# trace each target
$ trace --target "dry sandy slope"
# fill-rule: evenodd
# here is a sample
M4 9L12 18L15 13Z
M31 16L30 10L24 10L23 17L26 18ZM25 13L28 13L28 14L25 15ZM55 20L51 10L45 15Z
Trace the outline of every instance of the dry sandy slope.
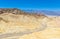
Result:
M50 16L46 17L48 16L34 14L33 15L29 14L23 14L17 15L10 13L3 13L5 14L0 14L0 39L60 39L60 24L59 20L60 22L60 17L48 17Z

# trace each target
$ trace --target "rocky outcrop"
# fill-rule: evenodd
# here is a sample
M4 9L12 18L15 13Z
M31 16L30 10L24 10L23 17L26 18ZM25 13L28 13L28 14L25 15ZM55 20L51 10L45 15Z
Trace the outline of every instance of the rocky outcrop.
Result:
M14 14L23 13L22 11L16 8L0 8L0 14L5 13L10 13Z

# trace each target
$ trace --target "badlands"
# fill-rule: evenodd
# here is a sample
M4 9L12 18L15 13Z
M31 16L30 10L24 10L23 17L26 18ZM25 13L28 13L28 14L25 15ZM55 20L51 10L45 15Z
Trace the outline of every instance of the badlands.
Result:
M0 11L0 39L60 39L60 16L54 16L56 17L52 16L47 16L43 14L30 13L24 12L20 10L15 8L11 9L7 9L1 8Z

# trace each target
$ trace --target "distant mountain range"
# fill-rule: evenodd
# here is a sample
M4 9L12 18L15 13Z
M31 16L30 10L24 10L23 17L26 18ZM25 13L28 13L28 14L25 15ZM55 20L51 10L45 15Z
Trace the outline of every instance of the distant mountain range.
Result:
M43 10L22 10L29 13L40 13L48 15L60 16L60 11L55 11Z

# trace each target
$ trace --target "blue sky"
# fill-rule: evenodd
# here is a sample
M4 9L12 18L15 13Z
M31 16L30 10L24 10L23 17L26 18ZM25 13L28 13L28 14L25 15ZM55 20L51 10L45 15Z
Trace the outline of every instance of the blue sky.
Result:
M55 10L59 10L60 8L60 0L0 0L0 8L14 8L27 9L44 9Z

